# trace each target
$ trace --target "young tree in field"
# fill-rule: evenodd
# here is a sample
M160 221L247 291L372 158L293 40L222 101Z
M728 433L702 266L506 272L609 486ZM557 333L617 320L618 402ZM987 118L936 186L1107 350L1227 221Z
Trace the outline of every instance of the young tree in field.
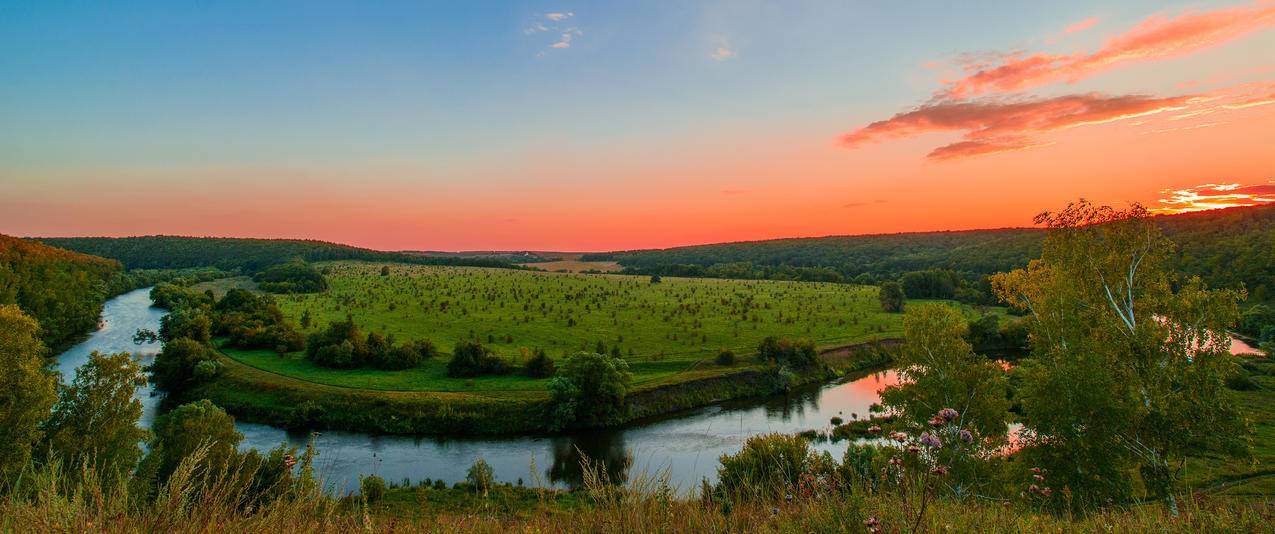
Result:
M45 348L39 337L39 324L15 305L0 305L0 484L6 485L15 479L16 474L28 464L33 445L41 437L40 422L47 418L56 399L55 377L45 369Z
M882 310L891 313L898 313L903 311L906 298L902 286L898 282L888 281L880 284L879 297L880 303Z
M141 443L150 433L137 425L142 415L142 403L134 397L135 389L146 384L143 366L128 353L102 355L94 352L87 363L78 368L72 384L60 388L58 401L50 417L44 424L47 452L63 462L74 472L85 462L108 476L131 474L142 455Z
M937 413L946 408L955 409L959 414L958 426L972 431L977 442L996 447L1004 442L1010 404L1007 398L1007 379L997 363L973 352L972 347L964 338L967 327L964 318L958 310L942 304L923 304L909 308L904 318L905 343L896 360L901 380L899 384L885 389L882 393L882 405L896 410L904 420L921 428Z
M1051 481L1071 487L1077 505L1131 494L1131 470L1137 467L1148 495L1170 498L1187 453L1213 451L1241 455L1247 452L1248 427L1223 382L1236 364L1229 352L1228 328L1235 322L1241 292L1205 289L1198 278L1181 279L1167 266L1174 248L1141 206L1119 211L1081 201L1058 213L1043 213L1036 219L1050 228L1040 257L1026 268L998 275L992 281L1000 299L1032 314L1032 357L1021 364L1022 386L1017 393L1023 407L1027 454L1049 470Z

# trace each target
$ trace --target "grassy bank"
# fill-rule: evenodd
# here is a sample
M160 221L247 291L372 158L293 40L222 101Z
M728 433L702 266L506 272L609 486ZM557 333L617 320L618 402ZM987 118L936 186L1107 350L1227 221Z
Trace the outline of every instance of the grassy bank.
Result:
M543 432L550 426L545 416L549 398L544 390L402 391L344 387L307 381L247 365L234 358L223 356L224 370L213 380L173 400L208 398L242 420L303 428L344 430L396 434L504 434ZM824 365L798 373L782 374L767 365L743 362L729 367L703 363L671 377L636 384L627 397L629 422L732 399L770 395L794 387L828 380L845 373L887 365L893 340L828 349L821 356Z

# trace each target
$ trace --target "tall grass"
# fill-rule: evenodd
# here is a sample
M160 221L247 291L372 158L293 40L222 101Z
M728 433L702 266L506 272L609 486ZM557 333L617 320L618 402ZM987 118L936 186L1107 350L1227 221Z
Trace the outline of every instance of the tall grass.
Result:
M544 492L540 503L527 510L511 512L482 507L422 516L389 512L358 497L334 498L314 488L279 492L274 499L258 500L250 488L251 473L231 470L201 470L202 451L183 461L173 476L152 495L139 494L119 477L101 476L88 466L69 471L55 463L29 469L0 502L0 532L149 532L176 533L247 532L294 533L319 532L475 532L483 533L650 532L866 532L868 517L877 520L884 532L909 532L913 529L897 495L831 488L824 491L792 493L785 482L757 486L731 500L710 493L680 494L669 485L669 471L638 475L622 486L610 484L603 465L584 460L583 507L554 507L552 492ZM927 532L1269 532L1275 517L1275 503L1270 499L1239 500L1184 494L1177 517L1159 503L1096 510L1084 515L1057 515L1035 509L1030 504L943 498L935 500L914 531ZM484 493L466 492L477 500L487 499Z

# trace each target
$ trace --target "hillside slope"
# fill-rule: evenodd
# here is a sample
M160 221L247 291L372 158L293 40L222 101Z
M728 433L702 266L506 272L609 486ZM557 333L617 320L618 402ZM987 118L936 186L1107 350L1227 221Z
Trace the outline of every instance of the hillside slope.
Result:
M118 260L131 269L176 269L205 267L252 272L296 258L312 261L343 260L394 261L423 264L504 267L511 265L507 260L494 258L454 257L431 257L373 250L315 240L187 237L177 236L141 236L118 238L98 237L34 238L44 243L84 253Z
M0 303L17 305L41 324L42 338L46 345L55 350L66 347L83 333L95 329L103 305L109 294L112 280L121 273L121 265L115 261L56 248L32 241L0 235Z

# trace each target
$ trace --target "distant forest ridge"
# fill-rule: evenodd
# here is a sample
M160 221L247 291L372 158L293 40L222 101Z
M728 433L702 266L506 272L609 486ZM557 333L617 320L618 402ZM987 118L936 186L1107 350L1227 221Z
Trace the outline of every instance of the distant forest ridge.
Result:
M1008 228L1001 229L793 238L587 254L581 258L587 261L617 261L628 273L682 276L816 280L876 280L896 277L907 272L930 269L948 269L972 278L1021 267L1039 256L1045 230L1037 228ZM1155 217L1162 229L1177 245L1176 268L1189 275L1199 275L1214 287L1248 287L1251 301L1267 301L1275 296L1275 206L1233 208Z
M456 256L425 256L417 254L381 251L316 240L164 236L142 236L138 237L67 237L34 239L49 245L83 253L117 260L130 269L175 269L201 267L215 267L219 269L255 272L270 266L299 258L308 262L337 260L391 261L420 264L495 267L511 267L511 262L507 258Z

